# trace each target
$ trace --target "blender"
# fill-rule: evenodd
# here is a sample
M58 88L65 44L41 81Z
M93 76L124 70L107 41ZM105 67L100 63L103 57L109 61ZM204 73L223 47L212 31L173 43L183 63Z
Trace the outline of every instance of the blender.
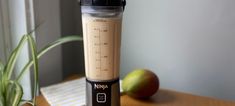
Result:
M119 76L120 54L121 38L122 20L122 16L126 2L125 0L80 0L82 15L83 38L84 42L85 67L86 79L86 106L120 106L120 93Z

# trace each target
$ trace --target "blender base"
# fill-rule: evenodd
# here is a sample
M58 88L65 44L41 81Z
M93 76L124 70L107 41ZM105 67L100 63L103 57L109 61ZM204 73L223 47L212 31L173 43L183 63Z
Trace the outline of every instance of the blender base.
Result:
M97 81L86 79L86 105L89 106L120 106L120 90L119 79L120 78L108 81Z

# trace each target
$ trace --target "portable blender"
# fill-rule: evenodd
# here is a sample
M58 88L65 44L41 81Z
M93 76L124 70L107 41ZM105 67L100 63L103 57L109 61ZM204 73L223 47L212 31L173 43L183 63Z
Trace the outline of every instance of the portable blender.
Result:
M86 106L120 106L120 99L119 76L120 52L121 39L121 35L122 15L126 3L125 0L80 0L82 15L83 34L84 42L85 67L86 71Z

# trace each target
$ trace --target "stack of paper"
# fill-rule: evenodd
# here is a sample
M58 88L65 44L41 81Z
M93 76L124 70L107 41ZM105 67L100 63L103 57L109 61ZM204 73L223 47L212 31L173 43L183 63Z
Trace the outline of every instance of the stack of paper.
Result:
M86 101L85 98L85 78L82 78L75 80L50 86L41 88L41 92L51 106L84 106Z

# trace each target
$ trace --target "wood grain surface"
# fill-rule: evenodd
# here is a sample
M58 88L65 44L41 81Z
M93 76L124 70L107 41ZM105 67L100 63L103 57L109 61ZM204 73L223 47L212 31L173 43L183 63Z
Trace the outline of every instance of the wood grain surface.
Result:
M126 95L125 94L121 95L121 106L235 106L235 101L225 101L211 98L207 97L193 95L191 94L185 93L169 90L164 89L160 89L157 93L150 98L145 100L135 99ZM50 106L46 100L42 95L41 95L37 97L37 106ZM75 75L65 80L66 81L78 78L80 77Z
M149 99L143 100L135 99L126 95L122 95L121 98L121 106L235 106L235 102L218 100L211 98L206 97L198 96L193 95L179 92L168 90L160 89L155 95ZM37 99L37 106L50 106L47 102L43 96L38 96Z

